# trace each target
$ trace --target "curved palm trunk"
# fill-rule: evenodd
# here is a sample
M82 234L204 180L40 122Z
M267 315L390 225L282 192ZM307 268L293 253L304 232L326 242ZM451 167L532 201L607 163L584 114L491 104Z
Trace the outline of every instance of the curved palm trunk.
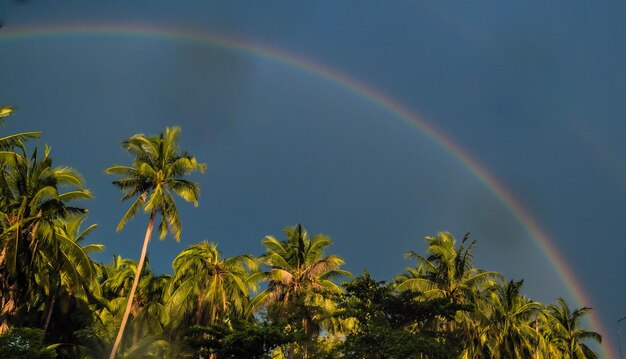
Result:
M46 334L48 327L50 323L52 314L56 300L56 296L58 295L58 291L55 291L55 293L51 301L51 303L47 313L45 323L43 328L44 334Z
M156 211L153 210L151 214L145 236L141 254L136 273L131 289L126 307L120 327L113 347L109 359L114 359L117 351L122 339L132 305L137 287L140 279L140 275L146 256L148 244L150 240L154 225L156 215Z

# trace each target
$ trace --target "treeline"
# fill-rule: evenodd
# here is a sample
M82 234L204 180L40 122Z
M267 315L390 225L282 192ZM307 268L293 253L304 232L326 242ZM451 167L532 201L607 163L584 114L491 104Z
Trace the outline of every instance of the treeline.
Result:
M264 255L223 258L215 243L203 242L188 246L173 260L173 275L157 275L150 267L145 253L154 230L162 238L170 234L178 241L182 226L173 197L198 205L199 186L184 177L206 168L194 156L178 149L179 128L168 128L157 136L134 135L121 144L134 158L133 164L111 166L105 171L118 177L114 182L130 205L121 214L120 231L131 217L143 212L149 219L139 261L115 256L110 264L94 262L89 255L104 250L102 244L85 244L85 239L97 226L84 224L87 209L75 203L92 197L76 169L54 165L49 148L28 150L24 142L40 136L38 132L15 134L0 138L0 358L423 358L597 358L586 342L601 341L600 334L581 328L581 320L590 308L570 309L564 299L548 306L521 295L522 281L507 280L499 273L477 269L472 260L475 243L466 236L458 243L449 232L426 238L427 253L407 252L416 264L389 282L373 279L366 271L357 277L342 269L344 262L340 256L325 253L333 241L325 235L310 236L302 225L286 228L282 237L263 237ZM13 112L11 106L0 108L0 122Z

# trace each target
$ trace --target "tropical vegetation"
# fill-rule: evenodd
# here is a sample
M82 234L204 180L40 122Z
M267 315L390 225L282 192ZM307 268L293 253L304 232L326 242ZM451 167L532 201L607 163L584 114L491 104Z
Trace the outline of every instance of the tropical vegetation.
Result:
M357 277L345 270L342 257L329 252L334 240L323 234L311 235L301 223L284 229L284 238L267 235L260 240L262 255L244 254L226 258L215 243L205 241L188 245L173 260L171 273L157 273L150 267L147 249L155 228L162 240L169 234L179 242L183 226L174 197L198 206L200 186L186 177L205 170L206 165L179 148L181 128L171 127L156 135L135 134L122 142L122 148L132 155L131 165L112 165L105 172L117 176L112 183L122 191L122 201L131 201L116 229L120 231L141 209L148 217L142 249L136 260L115 255L108 264L95 261L91 254L105 250L102 244L85 244L89 235L98 229L96 224L87 224L86 201L93 197L77 170L53 164L51 147L40 148L28 142L41 135L36 131L0 137L0 358L329 358L597 358L593 344L602 342L599 334L585 328L582 320L591 308L571 308L563 298L552 304L544 304L523 295L523 280L507 280L501 273L481 269L474 264L475 241L467 235L459 242L447 231L426 237L426 252L410 251L405 255L415 263L389 281L373 279L367 271ZM14 113L14 107L0 107L0 124Z

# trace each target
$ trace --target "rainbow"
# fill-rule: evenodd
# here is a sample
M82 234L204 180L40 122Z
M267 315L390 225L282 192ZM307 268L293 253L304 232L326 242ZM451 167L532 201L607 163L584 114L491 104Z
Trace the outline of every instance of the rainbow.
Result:
M63 25L43 25L27 27L19 27L0 30L0 44L18 40L83 36L108 36L131 37L182 42L225 49L287 66L294 69L314 76L346 90L358 97L383 109L413 126L440 146L486 186L510 211L540 248L563 280L579 306L590 305L591 301L578 281L571 267L562 256L545 231L539 226L538 222L510 192L506 187L466 150L411 109L368 85L339 71L277 48L233 36L211 34L197 30L148 25L75 23ZM618 358L613 345L609 342L608 331L603 327L596 310L589 314L589 319L594 330L602 334L604 340L601 349L605 358Z

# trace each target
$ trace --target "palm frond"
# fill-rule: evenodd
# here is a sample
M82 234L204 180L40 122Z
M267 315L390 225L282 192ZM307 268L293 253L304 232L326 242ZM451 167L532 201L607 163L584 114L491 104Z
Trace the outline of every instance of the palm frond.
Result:
M196 208L198 205L198 201L200 193L199 185L197 183L189 181L179 179L176 179L165 182L172 190L174 192L186 201L188 202L192 202Z
M35 139L40 138L41 132L25 132L23 133L14 134L0 138L0 150L4 151L9 150L16 148L22 147L27 140L31 139Z
M64 166L62 167L57 167L53 169L54 176L56 179L59 186L64 186L71 185L81 187L85 184L81 174L77 171L70 167Z
M135 167L118 165L114 165L109 167L105 169L105 173L120 176L136 177L138 173L138 171Z
M140 196L135 199L118 224L116 228L116 231L121 231L129 220L134 217L138 209L142 206L143 202L143 197Z
M62 201L63 202L68 202L76 200L92 199L93 195L91 191L87 189L78 189L80 190L69 191L58 195L58 200Z

